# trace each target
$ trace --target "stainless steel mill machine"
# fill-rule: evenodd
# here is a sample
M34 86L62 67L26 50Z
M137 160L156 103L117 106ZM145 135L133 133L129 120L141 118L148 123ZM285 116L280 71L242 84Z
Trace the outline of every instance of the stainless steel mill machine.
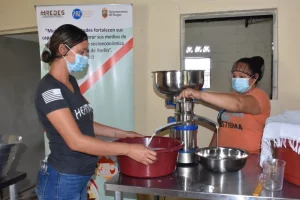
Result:
M195 100L193 99L185 98L179 99L178 96L180 92L187 88L192 88L197 90L201 90L203 86L204 82L204 70L171 70L167 71L158 71L152 72L153 76L153 84L156 91L161 94L165 96L166 105L174 107L175 111L174 116L168 117L168 123L170 123L170 137L174 138L179 139L184 142L184 147L179 153L177 162L183 164L187 164L198 163L198 159L195 153L198 149L197 142L197 135L198 125L195 123L198 121L203 122L212 126L217 129L219 127L217 123L211 120L201 116L196 115L194 112L194 108Z

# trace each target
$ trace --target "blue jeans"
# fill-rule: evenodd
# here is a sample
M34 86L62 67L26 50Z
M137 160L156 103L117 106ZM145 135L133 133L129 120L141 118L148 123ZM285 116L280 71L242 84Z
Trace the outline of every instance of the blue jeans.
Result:
M69 174L61 173L56 170L48 165L46 170L40 169L38 173L38 181L35 190L37 194L39 200L87 200L87 184L91 177L92 176L85 176L73 174Z

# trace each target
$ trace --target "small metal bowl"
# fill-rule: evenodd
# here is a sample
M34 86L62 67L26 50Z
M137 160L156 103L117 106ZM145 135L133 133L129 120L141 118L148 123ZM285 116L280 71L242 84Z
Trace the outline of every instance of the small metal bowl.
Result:
M202 148L198 150L195 152L198 158L199 158L199 162L203 168L209 171L218 172L233 172L241 170L245 165L248 157L248 155L247 151L240 149L234 148L218 147L208 147L206 148Z

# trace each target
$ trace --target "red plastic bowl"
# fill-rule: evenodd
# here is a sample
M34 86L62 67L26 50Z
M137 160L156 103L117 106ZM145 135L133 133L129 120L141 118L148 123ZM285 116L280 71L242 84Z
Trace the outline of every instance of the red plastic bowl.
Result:
M147 166L132 159L127 156L117 156L118 163L120 170L120 172L126 175L134 177L144 178L148 178L159 177L168 175L172 173L176 170L176 166L178 155L179 150L183 148L183 142L179 140L171 138L155 136L150 143L149 148L153 148L153 150L157 152L157 159L155 163ZM139 138L125 138L116 140L115 142L142 144L146 145L146 141L151 137L143 137ZM159 150L158 148L163 148Z

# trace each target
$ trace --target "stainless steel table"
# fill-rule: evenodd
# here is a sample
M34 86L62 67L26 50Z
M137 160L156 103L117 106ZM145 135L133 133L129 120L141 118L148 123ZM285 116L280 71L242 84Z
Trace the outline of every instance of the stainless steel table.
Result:
M259 197L252 196L258 182L262 170L259 165L259 156L250 156L245 167L241 171L230 173L214 173L204 170L200 165L190 166L178 166L176 171L170 175L163 177L148 179L143 179L126 176L119 173L105 183L105 190L115 192L115 200L122 200L123 196L122 193L134 193L155 195L164 196L169 196L199 199L249 200L264 199L300 199L300 187L284 181L283 191L275 192L262 191Z
M18 195L16 186L17 185L15 184L24 179L26 179L27 175L26 173L20 172L12 172L14 173L10 173L4 177L0 178L0 189L3 189L9 187L9 192L10 200L16 200L19 198L17 197Z

